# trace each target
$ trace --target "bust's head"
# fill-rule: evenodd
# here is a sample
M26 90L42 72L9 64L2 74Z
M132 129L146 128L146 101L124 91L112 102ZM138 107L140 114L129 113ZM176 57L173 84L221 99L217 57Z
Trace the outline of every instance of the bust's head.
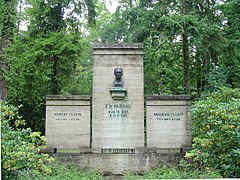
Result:
M115 68L114 70L114 74L116 78L116 79L120 80L123 74L123 72L122 68Z

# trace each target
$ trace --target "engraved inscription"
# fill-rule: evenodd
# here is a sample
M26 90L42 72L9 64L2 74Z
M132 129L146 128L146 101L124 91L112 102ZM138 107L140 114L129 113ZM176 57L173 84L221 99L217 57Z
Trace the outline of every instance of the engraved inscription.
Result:
M129 104L105 104L105 112L107 112L107 116L110 118L127 118L129 113L129 111L131 107Z
M172 113L168 112L170 113L166 112L168 113L163 112L165 113L160 113L156 112L154 113L153 114L153 115L156 120L163 121L181 121L183 118L184 114L182 112Z
M131 148L102 148L101 151L102 154L135 154L135 149Z
M55 112L54 114L53 112L54 119L57 121L79 121L81 116L83 115L79 112Z

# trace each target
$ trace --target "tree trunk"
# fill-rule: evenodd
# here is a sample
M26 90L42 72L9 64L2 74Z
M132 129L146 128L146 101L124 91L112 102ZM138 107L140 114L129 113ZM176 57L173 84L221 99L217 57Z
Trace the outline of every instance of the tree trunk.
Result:
M184 25L184 31L182 35L183 43L183 50L182 48L183 54L183 59L184 75L184 84L185 94L190 94L190 83L189 66L189 53L188 40L188 36L187 29ZM182 9L183 15L186 15L187 13L187 9L186 0L182 0Z
M56 95L60 93L60 89L58 80L57 76L58 72L57 73L58 65L59 58L55 56L52 58L53 62L53 69L52 84L52 94Z
M3 74L4 76L4 72L6 69L6 65L7 67L5 60L5 56L4 58L3 51L5 47L6 49L7 45L7 40L6 35L3 34L1 38L0 60L0 100L6 100L7 96L7 90L4 77Z
M4 55L4 50L8 45L9 42L13 42L13 38L16 26L17 6L17 2L19 1L9 0L5 0L1 3L3 6L1 10L2 14L1 13L2 19L2 25L0 30L1 32L0 43L0 100L6 100L7 96L7 90L6 83L4 77L4 73L7 69L8 65L6 61L6 57Z
M3 74L6 68L6 65L3 60L3 57L0 57L1 58L0 61L1 59L0 66L0 100L1 100L5 101L7 97L7 89L5 84L5 80L4 79Z

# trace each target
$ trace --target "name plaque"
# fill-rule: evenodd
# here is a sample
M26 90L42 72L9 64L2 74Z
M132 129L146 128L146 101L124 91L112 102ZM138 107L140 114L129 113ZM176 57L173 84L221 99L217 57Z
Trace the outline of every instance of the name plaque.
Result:
M101 151L102 154L135 154L135 149L133 148L102 148Z
M184 116L185 115L181 112L173 113L160 113L157 112L153 113L153 115L155 119L155 120L162 121L182 121Z
M108 117L112 119L124 119L128 117L129 111L131 108L132 107L128 104L105 104L105 112L106 116L104 117Z
M82 113L80 112L54 112L53 115L54 120L59 121L79 121L81 116L82 116Z

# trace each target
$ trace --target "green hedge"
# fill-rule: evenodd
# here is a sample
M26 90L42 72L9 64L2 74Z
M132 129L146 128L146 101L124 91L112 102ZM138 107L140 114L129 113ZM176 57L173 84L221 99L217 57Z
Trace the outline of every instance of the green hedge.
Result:
M39 151L45 147L46 140L44 136L40 136L40 133L36 132L32 132L30 128L26 129L20 127L24 125L24 121L18 114L18 108L3 102L0 102L0 106L1 112L0 111L1 123L1 165L2 179L12 179L17 178L19 174L23 171L30 171L34 174L34 171L46 173L51 173L51 169L45 165L53 160L48 155L39 153L41 152Z
M191 113L192 120L193 134L193 150L186 154L187 158L191 159L195 166L205 170L213 168L218 170L224 177L240 177L240 89L222 89L220 91L203 95L200 100L194 102Z

